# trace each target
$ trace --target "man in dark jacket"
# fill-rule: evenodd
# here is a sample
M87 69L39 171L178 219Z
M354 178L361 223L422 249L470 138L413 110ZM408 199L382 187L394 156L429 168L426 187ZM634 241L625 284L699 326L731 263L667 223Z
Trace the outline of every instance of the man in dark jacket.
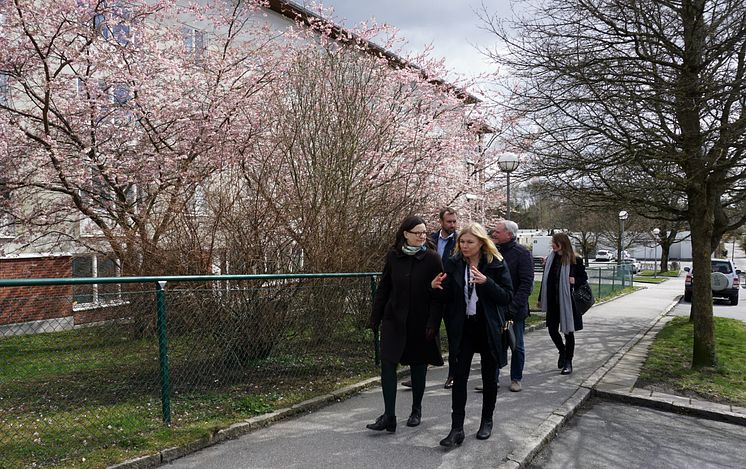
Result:
M447 207L441 210L439 214L440 230L431 233L431 239L443 262L452 256L458 234L456 230L457 226L457 215L454 209Z
M504 258L510 272L513 288L513 295L511 303L508 308L508 319L513 321L516 340L516 350L511 356L511 380L510 391L519 392L522 388L521 382L525 359L524 336L526 318L529 314L528 300L534 286L534 274L533 259L530 251L516 241L519 226L515 222L508 220L502 220L497 223L491 233L492 238ZM497 371L499 377L499 367Z

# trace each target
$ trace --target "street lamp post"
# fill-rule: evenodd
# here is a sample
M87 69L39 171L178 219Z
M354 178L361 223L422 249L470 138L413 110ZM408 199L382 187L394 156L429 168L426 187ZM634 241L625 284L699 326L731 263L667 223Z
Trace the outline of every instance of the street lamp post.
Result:
M621 264L622 260L622 256L624 232L624 222L628 219L629 215L627 211L623 210L619 212L618 217L620 221L620 228L621 226L620 237L618 247L617 264Z
M520 163L517 155L510 153L503 153L498 160L498 165L501 171L505 172L507 177L506 194L506 219L511 220L510 201L510 174L517 169Z
M657 248L659 244L660 240L659 235L661 230L659 228L655 228L651 231L654 236L655 243L654 248L654 266L653 264L654 277L657 277L656 267L657 261Z

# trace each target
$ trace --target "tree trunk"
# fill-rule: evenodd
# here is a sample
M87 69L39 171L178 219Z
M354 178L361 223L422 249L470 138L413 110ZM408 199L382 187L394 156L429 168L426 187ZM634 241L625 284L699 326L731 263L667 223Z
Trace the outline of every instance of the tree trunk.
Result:
M660 270L662 272L668 271L668 264L670 248L670 245L666 244L661 244Z
M689 221L692 229L691 236L693 263L693 290L691 310L691 317L694 322L692 368L713 367L717 364L717 359L715 347L711 279L711 259L710 255L713 220L712 204L703 192L688 193L689 213Z

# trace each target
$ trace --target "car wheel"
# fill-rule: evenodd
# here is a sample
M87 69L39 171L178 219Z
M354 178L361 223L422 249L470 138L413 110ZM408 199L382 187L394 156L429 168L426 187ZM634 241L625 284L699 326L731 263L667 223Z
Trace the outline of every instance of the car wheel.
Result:
M684 296L683 298L685 302L691 302L692 300L692 292L690 291L685 291Z
M739 297L737 292L736 294L732 295L730 299L731 306L732 305L738 305Z

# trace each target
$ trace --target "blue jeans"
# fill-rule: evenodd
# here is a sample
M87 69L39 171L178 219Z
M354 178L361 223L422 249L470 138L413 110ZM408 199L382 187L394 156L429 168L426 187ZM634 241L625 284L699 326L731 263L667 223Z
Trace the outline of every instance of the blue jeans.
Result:
M514 319L513 324L516 340L516 348L515 352L511 354L510 366L510 370L511 381L521 381L525 360L524 336L525 328L525 319L518 320ZM499 380L500 369L497 367L496 379Z

